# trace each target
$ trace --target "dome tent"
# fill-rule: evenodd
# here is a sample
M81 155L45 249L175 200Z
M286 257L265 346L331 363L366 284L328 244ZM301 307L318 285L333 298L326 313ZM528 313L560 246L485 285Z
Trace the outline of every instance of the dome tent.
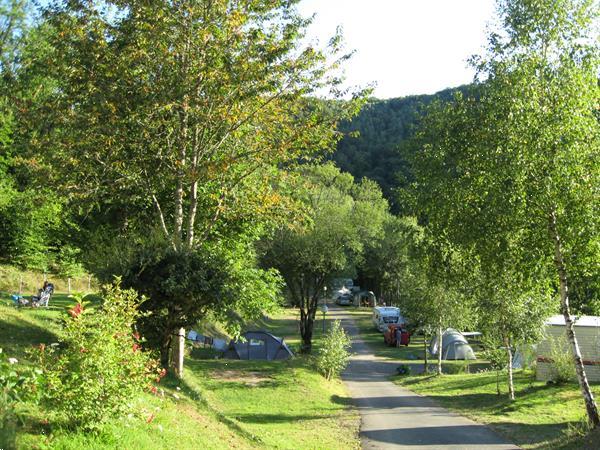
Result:
M442 333L442 359L447 360L474 360L476 357L471 347L465 337L457 330L449 328ZM433 355L438 355L438 336L434 335L430 343L429 352Z
M282 338L277 337L266 331L249 331L242 334L243 339L232 340L223 355L223 358L230 359L253 360L280 360L292 358L293 354Z

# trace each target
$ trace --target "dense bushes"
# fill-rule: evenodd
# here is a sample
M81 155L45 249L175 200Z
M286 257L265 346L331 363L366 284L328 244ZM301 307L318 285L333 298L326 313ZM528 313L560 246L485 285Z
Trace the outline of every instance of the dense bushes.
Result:
M43 391L43 402L50 409L58 413L59 418L67 422L67 426L94 429L113 417L125 413L131 408L130 401L143 391L154 389L151 382L160 376L157 363L141 347L142 338L134 331L134 324L140 315L138 308L140 301L135 291L123 289L118 284L105 287L104 300L101 305L95 307L80 301L69 311L69 316L64 323L59 350L42 346L40 350L40 363L44 374Z

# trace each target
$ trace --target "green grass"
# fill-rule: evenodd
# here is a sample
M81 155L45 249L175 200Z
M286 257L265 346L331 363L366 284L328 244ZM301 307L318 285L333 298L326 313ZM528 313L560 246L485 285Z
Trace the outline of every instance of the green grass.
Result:
M25 423L19 430L16 446L21 449L153 449L167 448L190 449L266 448L281 449L351 449L359 447L358 432L359 420L357 412L341 399L349 397L342 383L336 380L329 382L315 372L311 357L297 357L290 361L271 362L215 360L211 352L194 351L186 360L184 381L168 377L163 383L164 397L144 395L134 400L136 413L125 419L111 422L95 435L61 429L54 422L52 414L42 411L34 405L22 404L20 410L24 413ZM48 308L14 308L8 294L0 294L0 347L5 353L18 359L20 364L29 363L27 350L41 343L49 344L58 340L61 321L66 309L74 303L65 293L55 293ZM284 310L272 318L262 320L248 328L264 328L286 339L293 347L299 344L295 311ZM213 324L202 324L199 328L207 334L224 337L222 328ZM320 329L315 331L316 348L321 335ZM205 359L196 356L205 354L211 359Z
M500 380L503 395L497 396L495 372L485 372L474 374L469 374L434 376L419 376L397 377L395 382L415 392L430 397L442 406L490 426L523 448L540 449L600 448L600 439L595 432L585 438L576 430L582 428L585 411L578 386L574 384L557 386L535 381L532 371L516 371L514 379L515 383L516 399L513 403L507 398L506 391L505 374ZM600 393L600 386L594 386L595 394Z
M7 293L18 293L20 288L22 288L22 295L26 296L31 295L35 295L38 289L42 286L45 279L53 283L57 291L67 292L68 278L63 277L53 273L48 273L44 274L38 272L21 270L13 266L4 264L0 264L0 291ZM91 290L97 290L97 281L94 279L88 279L87 275L80 276L71 278L71 288L73 292L84 292L88 291L88 283L91 283Z

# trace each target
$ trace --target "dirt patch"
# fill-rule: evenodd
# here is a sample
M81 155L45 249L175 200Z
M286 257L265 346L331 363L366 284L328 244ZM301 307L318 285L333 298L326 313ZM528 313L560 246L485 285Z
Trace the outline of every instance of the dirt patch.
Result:
M223 370L225 371L213 371L211 374L212 377L232 382L236 382L243 383L249 386L256 386L264 382L271 380L272 378L268 376L261 372L255 371Z

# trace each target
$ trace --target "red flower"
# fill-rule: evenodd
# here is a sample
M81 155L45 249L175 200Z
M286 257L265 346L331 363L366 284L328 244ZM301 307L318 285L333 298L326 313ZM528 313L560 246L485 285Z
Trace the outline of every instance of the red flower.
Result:
M138 332L134 332L133 334L133 338L139 341L140 339L140 334Z
M151 393L156 395L158 390L157 391L157 387L155 386L151 386L150 391Z
M141 348L139 344L135 343L132 345L132 349L134 353L140 349Z
M79 302L75 307L70 310L69 309L69 314L74 318L78 317L83 311L83 307Z

